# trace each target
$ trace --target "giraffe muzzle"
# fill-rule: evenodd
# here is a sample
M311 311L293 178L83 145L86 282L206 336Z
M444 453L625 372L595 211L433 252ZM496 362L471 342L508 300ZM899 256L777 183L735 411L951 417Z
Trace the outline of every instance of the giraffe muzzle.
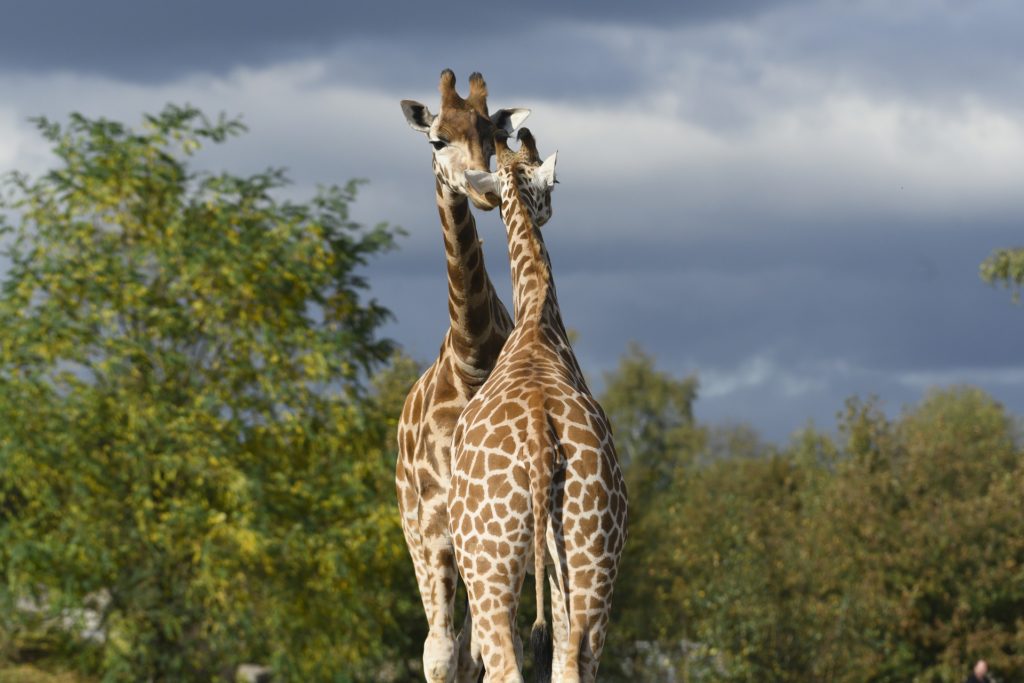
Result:
M467 184L466 193L473 205L478 209L485 211L490 211L496 208L500 203L500 198L497 194L489 192L487 193L480 193Z

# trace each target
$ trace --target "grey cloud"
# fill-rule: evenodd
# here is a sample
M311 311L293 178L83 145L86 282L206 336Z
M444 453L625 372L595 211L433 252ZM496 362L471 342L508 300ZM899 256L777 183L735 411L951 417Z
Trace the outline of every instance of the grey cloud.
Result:
M452 65L464 84L470 70L481 69L491 84L493 106L530 105L542 152L560 148L560 178L553 221L545 228L566 323L580 331L580 360L596 380L615 363L629 340L637 340L677 375L696 371L708 379L698 414L709 419L749 420L775 439L811 418L826 426L850 393L880 393L893 405L918 398L922 379L978 381L1019 412L1024 412L1024 388L1002 369L1018 366L1024 314L977 279L977 264L993 247L1018 242L1021 206L1014 154L1022 139L1011 118L1008 132L997 125L1013 107L992 94L990 115L948 145L947 123L959 115L941 99L996 91L997 76L976 81L971 72L990 57L1009 64L1017 50L997 36L970 69L943 68L976 41L972 22L1004 25L1017 10L979 2L987 16L938 17L946 5L913 3L894 19L869 4L824 4L689 18L655 15L653 21L616 23L627 5L599 7L582 22L573 10L532 31L510 30L516 18L501 17L498 37L437 42L413 12L362 16L339 29L316 3L269 32L267 6L258 4L231 29L229 13L214 2L203 16L192 5L176 6L194 27L179 18L147 15L168 34L150 40L145 29L78 61L79 39L54 30L67 49L45 61L0 40L0 53L9 69L87 68L141 80L135 86L81 75L0 77L8 98L1 113L61 115L71 107L131 120L169 99L244 114L252 133L202 158L204 163L244 172L271 163L292 166L296 195L308 195L314 182L343 182L354 175L370 179L353 211L366 224L388 219L410 231L399 252L384 255L368 268L374 294L397 314L387 331L421 361L434 357L446 324L444 269L427 145L402 119L397 100L405 95L435 102L437 70ZM940 123L845 130L878 111L841 112L834 130L822 103L838 91L869 102L896 120L923 112ZM511 303L503 229L495 212L477 216L490 270L506 302ZM943 25L953 54L914 38L909 26ZM97 7L96 21L122 16L139 18L126 3ZM193 74L262 61L272 66L212 75ZM893 24L878 47L869 34L878 22ZM515 39L516 60L500 51ZM146 80L177 75L157 86Z
M924 107L940 107L949 112L966 111L980 99L1020 111L1024 104L1024 72L1020 68L1024 52L1017 28L1024 23L1024 5L996 0L965 3L948 0L910 0L895 6L889 2L872 1L853 3L837 1L783 7L741 23L694 30L684 27L652 32L647 40L654 59L668 54L669 70L684 75L686 87L679 104L681 114L715 127L753 123L765 108L776 108L820 97L823 92L867 94L882 101L912 101Z
M856 396L863 399L873 396L880 398L880 406L890 417L894 417L907 407L919 401L931 390L969 383L984 389L1018 415L1024 403L1024 383L1010 385L996 381L987 381L968 374L945 376L944 381L925 388L908 386L899 376L852 366L840 366L781 370L769 362L769 373L763 382L723 396L701 396L694 407L698 419L719 422L735 421L739 415L742 420L756 426L766 438L783 444L793 432L813 423L816 428L830 431L835 428L846 398ZM813 378L810 388L802 393L786 393L786 382L805 382L809 376ZM1019 372L1015 367L1009 373Z
M990 219L968 232L927 230L916 224L867 230L856 222L824 236L814 224L791 228L783 239L778 225L758 224L765 237L708 234L689 241L684 234L674 241L616 239L602 217L582 207L564 207L563 216L556 215L546 232L556 272L558 290L568 325L579 329L598 367L609 367L631 338L641 342L665 362L677 368L691 361L721 367L760 349L772 349L783 363L840 358L885 372L976 365L998 366L1017 362L1024 319L1003 294L986 287L977 277L977 265L991 246L1011 241L1017 229L1008 219ZM442 296L444 284L436 222L426 206L414 232L427 236L376 265L375 283L434 274L437 297ZM498 228L488 216L479 218L491 273L508 298L508 271ZM393 300L399 318L430 300L430 290L406 290L413 301ZM424 357L435 350L432 343L409 349ZM586 228L565 225L567 211Z
M621 3L614 0L574 0L556 3L528 0L517 3L513 14L505 7L458 0L442 3L414 2L342 3L329 0L312 0L295 5L263 0L244 2L182 0L172 3L143 3L121 0L85 3L74 0L52 0L45 2L22 2L7 6L0 30L0 60L9 70L69 70L100 73L140 81L170 78L193 72L218 73L240 65L261 66L283 58L310 56L340 42L351 40L382 41L400 47L413 44L418 62L478 34L496 41L506 34L515 40L549 21L579 20L636 24L694 23L754 14L776 5L752 0L702 0L684 3L662 2Z
M775 51L796 62L811 63L836 79L871 87L887 97L906 97L908 93L946 107L961 107L965 96L975 95L1020 105L1024 73L1018 68L1024 56L1024 45L1017 30L1024 22L1024 5L998 0L964 3L947 0L913 0L896 8L888 2L830 3L820 10L797 14L785 11L768 20L781 38Z

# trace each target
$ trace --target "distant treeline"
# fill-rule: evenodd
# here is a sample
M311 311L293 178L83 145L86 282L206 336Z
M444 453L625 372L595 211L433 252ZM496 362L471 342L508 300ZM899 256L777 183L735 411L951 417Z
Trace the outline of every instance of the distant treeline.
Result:
M1024 460L1018 421L986 393L969 387L935 390L894 420L887 419L874 400L850 399L841 414L838 436L805 428L784 448L763 445L747 428L717 429L697 424L668 404L635 410L653 386L660 396L686 384L656 371L650 358L633 353L608 380L617 438L630 459L628 470L633 513L630 543L618 594L615 639L604 673L617 680L736 681L962 681L974 660L986 658L1000 681L1024 679Z

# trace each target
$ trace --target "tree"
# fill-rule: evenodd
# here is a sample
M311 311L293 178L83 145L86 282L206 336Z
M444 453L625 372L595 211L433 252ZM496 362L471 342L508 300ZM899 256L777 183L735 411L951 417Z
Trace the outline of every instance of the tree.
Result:
M365 389L367 374L391 354L391 344L376 335L388 312L361 294L366 286L358 268L393 244L395 231L382 224L367 230L347 216L357 186L323 188L304 204L274 198L287 179L277 168L246 177L193 171L188 164L201 144L223 142L243 130L237 119L209 120L194 108L169 106L136 130L112 121L72 115L67 125L37 120L56 157L57 167L36 180L17 173L7 178L1 210L15 222L0 306L0 590L6 604L30 595L53 614L78 614L88 604L98 611L106 635L95 655L104 681L205 681L230 678L238 661L272 661L285 680L357 679L395 653L401 609L393 587L404 578L404 549L393 502L390 403Z
M1019 301L1021 288L1024 284L1024 248L996 250L981 264L980 271L981 278L992 285L1001 284L1010 289L1013 294L1014 301Z
M964 662L984 655L1009 681L1024 675L1024 655L1015 646L1024 634L1020 616L1024 603L1024 589L1018 568L1024 564L1024 521L1019 504L1022 471L1014 424L1003 407L979 389L956 388L931 391L919 405L903 414L893 430L899 449L892 471L900 488L900 504L895 510L896 541L885 565L894 606L892 634L912 656L913 668L907 669L926 681L930 677L952 680L960 673ZM906 675L893 675L891 680L908 680Z
M694 454L700 436L694 425L693 404L697 397L698 383L695 377L677 379L665 372L656 369L653 357L644 352L638 344L630 343L616 370L605 374L606 389L600 399L613 426L616 445L622 464L626 470L631 499L638 500L655 490L665 489L672 477L674 469Z
M679 463L668 482L637 501L621 575L605 675L620 681L703 681L950 682L962 680L964 663L986 657L1003 680L1017 680L1024 671L1021 612L1024 608L1024 519L1018 499L1024 482L1024 460L1015 423L1002 406L978 389L931 390L924 400L890 420L876 400L850 399L841 415L838 440L807 427L786 447L766 450L745 430L722 440L721 457L695 459L685 452L661 453L657 460Z
M654 359L633 342L627 349L615 371L605 374L606 388L600 400L610 419L627 484L630 511L628 540L624 551L614 601L613 623L603 672L632 681L640 678L646 653L637 649L637 641L644 641L643 646L665 642L678 634L683 620L678 612L651 608L655 605L666 605L678 581L670 569L679 547L665 546L675 522L665 515L665 506L673 503L678 492L677 483L685 480L680 471L694 462L703 444L704 433L694 423L692 406L697 394L697 380L692 377L677 379L655 367Z
M1012 420L1002 407L978 389L932 390L921 403L906 410L897 420L889 420L873 402L850 401L841 420L845 451L834 475L825 483L816 507L810 511L811 545L819 554L813 563L818 595L834 603L832 625L822 631L835 633L824 648L815 650L823 663L829 663L830 676L813 675L816 680L861 681L961 681L965 663L983 656L1009 681L1021 675L1019 614L1024 602L1019 573L1024 557L1024 518L1017 503L1024 470Z

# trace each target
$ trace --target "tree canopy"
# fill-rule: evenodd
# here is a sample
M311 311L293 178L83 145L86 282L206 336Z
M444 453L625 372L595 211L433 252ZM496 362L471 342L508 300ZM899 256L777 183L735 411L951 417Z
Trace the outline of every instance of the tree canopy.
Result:
M1024 248L1003 248L995 250L981 265L980 274L983 280L991 284L1004 286L1011 290L1015 301L1019 301L1021 288L1024 284Z
M394 654L403 604L415 604L415 586L397 568L405 552L393 507L388 429L395 398L368 390L365 377L390 356L393 345L377 335L388 312L367 297L359 267L393 245L395 231L383 224L367 229L348 218L357 185L323 188L307 202L281 201L276 195L287 179L277 168L248 176L196 171L191 165L200 146L225 142L244 130L236 119L209 120L194 108L170 106L135 129L116 122L73 115L67 124L36 121L57 159L53 170L34 180L18 173L7 178L3 208L12 223L0 315L0 553L7 632L18 631L16 602L31 598L53 615L67 615L88 606L98 613L106 637L88 651L104 680L229 680L239 661L267 661L291 680L325 679L359 671Z
M660 454L663 470L672 472L669 485L631 499L631 535L616 598L616 616L606 674L611 680L754 681L961 681L970 661L986 657L1004 681L1024 676L1021 640L1024 636L1024 514L1017 502L1024 483L1024 457L1015 420L1003 407L977 388L936 390L896 419L887 418L875 401L851 400L841 415L839 439L808 427L786 447L700 461L701 439L689 456L670 452ZM628 356L621 367L634 372Z

